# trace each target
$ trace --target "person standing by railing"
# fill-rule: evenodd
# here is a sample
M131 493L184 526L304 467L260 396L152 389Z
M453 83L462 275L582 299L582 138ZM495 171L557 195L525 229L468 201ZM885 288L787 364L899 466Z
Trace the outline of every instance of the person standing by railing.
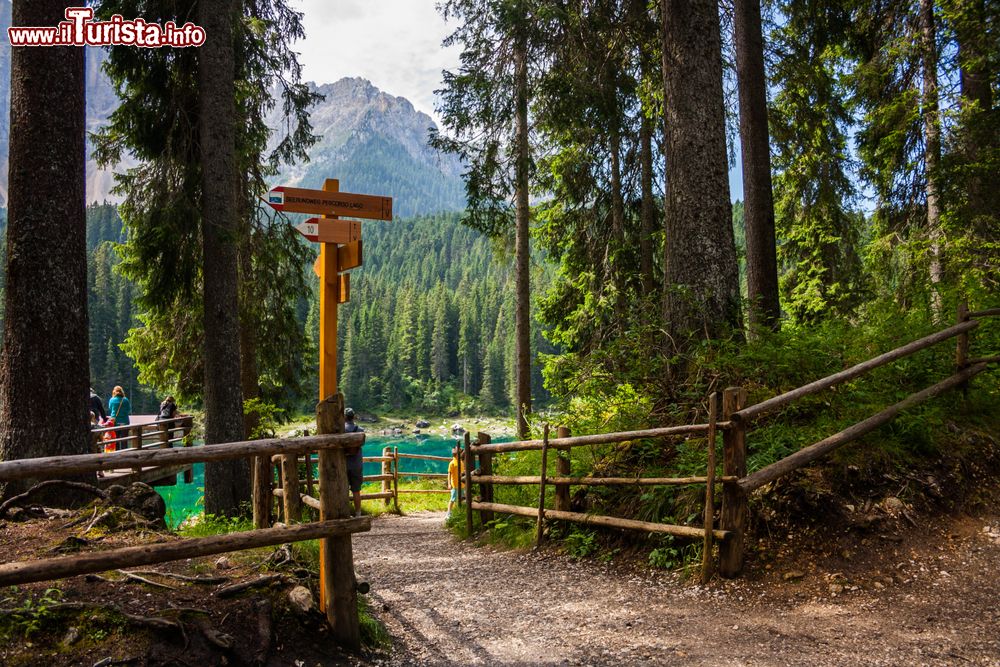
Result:
M450 516L453 508L459 499L459 493L462 472L460 462L460 451L459 447L455 447L452 452L452 457L448 467L448 487L450 490L450 495L446 513Z
M89 405L89 409L98 424L103 424L107 417L106 413L103 406L103 401L91 386L90 390Z
M363 449L359 447L354 450L346 450L346 463L349 486L353 496L355 516L361 516L361 489L363 482ZM344 411L345 421L344 433L364 432L362 428L355 423L355 413L350 407Z
M114 425L130 425L131 405L121 386L115 386L112 393L112 397L109 401L109 408L110 418L114 421Z

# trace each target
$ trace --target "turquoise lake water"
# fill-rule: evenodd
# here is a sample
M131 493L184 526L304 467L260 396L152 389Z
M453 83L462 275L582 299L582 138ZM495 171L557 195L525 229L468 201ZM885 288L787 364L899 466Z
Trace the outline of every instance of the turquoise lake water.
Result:
M182 475L178 475L178 483L174 486L165 486L155 487L167 504L167 523L174 528L188 517L201 512L204 483L204 464L196 464L193 469L193 481L189 484L184 484ZM443 437L434 435L422 436L378 436L368 435L363 451L365 456L381 456L384 447L398 447L401 453L407 453L440 456L451 456L452 449L458 441L452 437ZM400 464L401 471L443 473L447 472L447 462L405 459ZM381 474L381 462L365 462L364 472L365 476ZM496 438L493 442L504 442L506 438Z

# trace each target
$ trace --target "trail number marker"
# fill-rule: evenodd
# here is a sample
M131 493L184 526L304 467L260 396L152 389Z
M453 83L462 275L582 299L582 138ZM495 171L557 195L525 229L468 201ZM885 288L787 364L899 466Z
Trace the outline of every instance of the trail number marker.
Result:
M312 218L304 222L296 225L296 230L311 241L315 242L345 244L351 243L361 240L361 223L356 221L348 220Z

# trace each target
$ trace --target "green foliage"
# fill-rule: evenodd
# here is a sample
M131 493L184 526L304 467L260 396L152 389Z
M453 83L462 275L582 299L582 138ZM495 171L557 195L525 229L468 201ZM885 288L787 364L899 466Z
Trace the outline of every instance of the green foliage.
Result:
M136 299L142 315L125 348L142 370L143 381L192 401L201 396L202 356L191 352L202 348L201 294L210 287L201 285L201 161L197 113L197 50L179 52L111 47L104 67L122 100L106 127L94 135L95 156L102 165L116 165L128 154L139 163L117 175L116 192L125 198L119 209L126 229L118 270L138 287ZM252 351L264 395L272 397L295 392L305 340L297 320L297 302L305 293L304 263L307 252L290 225L278 224L258 200L268 177L276 174L278 165L305 159L305 151L314 141L306 110L318 97L300 82L301 69L290 43L303 36L301 17L282 0L242 2L243 13L235 23L236 134L239 183L240 314L244 348ZM185 22L195 5L190 3L102 0L95 13L106 19L114 14L142 15L151 20ZM280 100L287 131L273 140L264 119Z
M576 528L563 538L563 545L567 553L570 557L578 559L587 557L593 555L598 549L597 535L594 531L584 528Z
M831 314L847 315L863 297L858 250L861 218L852 208L856 190L849 176L847 135L851 118L845 85L840 76L848 59L842 42L850 19L842 6L812 2L801 3L785 2L780 5L787 20L773 31L770 45L775 52L772 83L778 87L771 110L771 134L778 151L774 157L775 221L779 239L777 250L781 269L780 284L783 309L797 322L814 323Z
M340 307L340 381L351 408L364 411L392 410L396 412L417 409L429 414L450 414L506 411L510 408L513 377L514 330L509 324L514 312L514 274L511 266L495 257L490 240L459 222L460 214L442 214L366 228L364 270L353 276L351 302ZM541 386L541 371L536 366L531 373L535 397L544 403L547 394ZM536 284L545 285L548 278L542 265L534 272ZM536 347L541 353L553 350L536 332Z
M245 508L238 516L230 517L207 514L201 516L200 520L185 524L178 532L185 537L203 537L252 530L253 525L249 508Z
M43 629L45 625L53 616L52 606L62 602L62 591L55 588L47 588L36 598L32 592L28 591L22 599L19 595L20 591L14 586L9 590L14 594L0 600L0 604L8 611L0 622L0 638L7 641L23 638L28 640L36 633Z
M371 613L370 605L366 596L358 594L358 611L360 630L360 637L362 645L370 649L388 649L392 644L392 638L385 626Z
M285 410L259 398L244 400L244 415L256 414L256 425L253 431L248 435L248 439L274 438L279 425L287 421L287 414Z
M673 545L672 539L666 545L655 548L649 553L648 560L650 566L654 568L663 569L673 569L679 566L681 563L680 557L681 553L680 549Z

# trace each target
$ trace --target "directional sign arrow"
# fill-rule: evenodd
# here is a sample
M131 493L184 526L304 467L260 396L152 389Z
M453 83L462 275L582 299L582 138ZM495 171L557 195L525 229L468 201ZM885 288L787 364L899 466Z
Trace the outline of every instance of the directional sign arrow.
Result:
M361 238L361 223L353 220L311 218L295 226L296 230L311 241L316 242L345 244L357 241Z
M279 211L320 215L343 216L366 219L385 220L392 220L392 198L388 197L316 190L279 186L269 191L265 199L268 204Z

